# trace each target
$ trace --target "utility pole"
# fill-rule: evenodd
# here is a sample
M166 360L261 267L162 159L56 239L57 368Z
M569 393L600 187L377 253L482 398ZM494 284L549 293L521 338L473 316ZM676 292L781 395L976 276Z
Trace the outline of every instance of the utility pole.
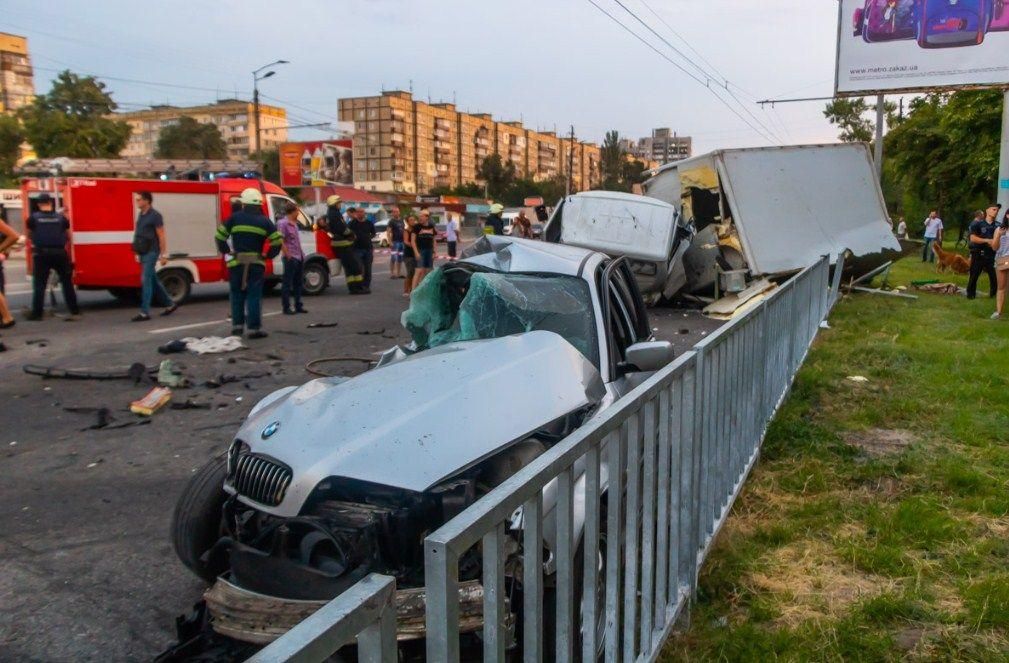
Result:
M881 180L883 155L883 137L884 115L884 95L880 94L877 96L876 115L876 126L874 158L877 178Z
M1001 203L1003 210L1009 209L1009 89L1003 91L1003 104L1002 127L1000 141L1000 151L997 194L996 202Z
M254 104L254 138L255 152L259 154L261 149L260 138L260 105L258 87L258 82L274 75L276 72L271 70L261 75L259 74L264 70L277 65L290 63L285 60L277 60L261 67L253 71L254 83L253 106Z
M571 125L570 132L570 142L568 160L568 169L566 191L566 195L571 195L572 190L573 172L574 151L575 143L575 134L573 125Z

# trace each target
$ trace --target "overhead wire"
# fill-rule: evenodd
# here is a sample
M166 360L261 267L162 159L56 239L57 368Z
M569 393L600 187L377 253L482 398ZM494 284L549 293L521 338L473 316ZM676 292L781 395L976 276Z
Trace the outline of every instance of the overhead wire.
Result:
M722 77L724 84L715 76L699 65L659 33L632 10L621 0L612 0L627 13L656 37L663 43L705 77L705 87L728 108L732 109L730 102L717 93L709 84L712 81L725 90L728 95L736 102L742 110L767 133L771 136L771 142L784 142L777 133L762 122L732 91L729 86L728 80Z
M624 24L593 0L586 0L598 10L662 58L671 64L693 80L707 89L712 90L706 81L696 76ZM756 133L772 143L776 141L764 131L756 127L743 116L734 108L726 103L718 94L711 93L718 99L735 115Z

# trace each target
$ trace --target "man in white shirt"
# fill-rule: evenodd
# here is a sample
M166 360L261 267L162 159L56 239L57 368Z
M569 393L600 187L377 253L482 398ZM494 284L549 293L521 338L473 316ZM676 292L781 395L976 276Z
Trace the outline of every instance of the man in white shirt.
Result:
M935 255L932 249L932 243L937 242L941 245L942 241L943 223L936 210L932 210L924 222L924 247L922 257L922 262L935 262Z
M446 229L446 239L448 256L450 260L455 260L457 253L457 247L459 231L459 222L453 217L447 218Z

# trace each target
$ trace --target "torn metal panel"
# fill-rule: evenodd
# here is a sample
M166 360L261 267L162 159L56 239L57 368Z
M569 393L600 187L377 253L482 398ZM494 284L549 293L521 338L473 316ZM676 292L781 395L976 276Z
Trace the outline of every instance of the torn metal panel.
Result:
M863 144L842 144L760 148L718 151L661 168L645 185L646 194L683 205L683 214L701 229L717 218L708 204L698 205L698 190L711 195L708 169L714 165L722 214L733 222L748 267L753 275L782 274L802 269L824 255L836 256L848 249L856 257L879 254L878 264L899 254L901 247L892 233L880 188L875 176L868 148Z

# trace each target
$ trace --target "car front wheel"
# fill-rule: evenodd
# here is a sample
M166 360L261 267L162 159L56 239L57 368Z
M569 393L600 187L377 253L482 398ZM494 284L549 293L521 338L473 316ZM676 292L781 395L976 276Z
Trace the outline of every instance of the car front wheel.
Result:
M211 460L193 475L176 504L171 523L171 540L176 553L182 563L201 579L211 584L224 569L221 565L202 561L201 557L218 541L222 534L222 512L227 496L223 488L226 475L226 461L222 455Z

